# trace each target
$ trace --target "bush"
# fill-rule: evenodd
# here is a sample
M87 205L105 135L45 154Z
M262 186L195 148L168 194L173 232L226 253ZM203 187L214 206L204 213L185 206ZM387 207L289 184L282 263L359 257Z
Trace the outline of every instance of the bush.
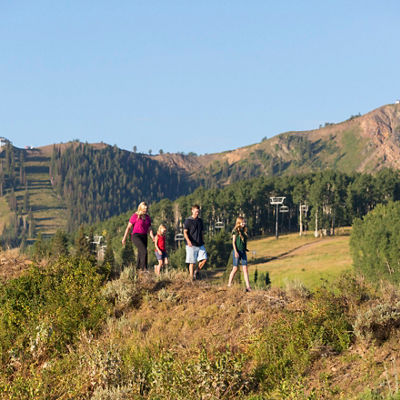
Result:
M349 347L351 339L351 326L345 316L345 303L343 298L337 297L328 291L322 290L315 294L301 314L293 311L284 311L281 317L267 326L257 342L253 346L253 351L256 362L254 373L255 378L260 384L263 390L269 392L277 388L283 380L294 379L305 374L313 361L324 355L333 352L338 353Z
M379 343L388 339L393 329L400 327L400 301L398 301L394 304L390 303L384 303L376 304L366 311L364 310L360 311L354 324L354 332L355 336L361 339L369 341L376 341Z
M379 205L371 212L365 216L362 220L358 219L354 222L350 241L350 245L353 258L354 267L372 282L377 282L382 279L395 283L400 283L400 202L391 202L386 205Z
M79 332L83 330L97 330L101 322L106 316L106 303L100 294L101 276L96 273L96 268L89 262L66 259L60 260L43 269L33 268L24 276L10 281L0 288L0 346L3 357L2 362L7 363L11 353L18 357L24 354L29 357L38 357L50 352L62 352L73 342Z

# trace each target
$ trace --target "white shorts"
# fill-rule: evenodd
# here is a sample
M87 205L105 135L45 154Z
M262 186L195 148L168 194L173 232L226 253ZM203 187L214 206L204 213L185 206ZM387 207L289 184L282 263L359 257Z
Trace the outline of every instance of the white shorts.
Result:
M201 247L193 246L190 247L186 245L186 263L193 264L207 259L207 255L206 250L204 245L200 246Z

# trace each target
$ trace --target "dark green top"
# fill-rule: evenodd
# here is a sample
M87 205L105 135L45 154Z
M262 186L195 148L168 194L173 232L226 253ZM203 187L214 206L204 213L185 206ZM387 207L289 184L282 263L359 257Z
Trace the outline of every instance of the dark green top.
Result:
M243 240L241 237L238 231L234 230L232 233L232 236L236 236L235 244L238 251L246 251L247 249L247 236L244 231L243 229L239 229L243 237Z

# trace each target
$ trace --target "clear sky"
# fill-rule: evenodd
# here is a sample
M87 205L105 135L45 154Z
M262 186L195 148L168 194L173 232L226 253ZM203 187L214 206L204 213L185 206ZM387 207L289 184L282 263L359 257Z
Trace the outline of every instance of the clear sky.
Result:
M364 113L400 98L400 0L275 1L263 0L159 0L127 1L77 0L30 0L10 1L2 0L0 7L0 136L5 136L17 146L38 146L77 139L89 142L104 142L130 150L136 145L139 152L195 152L199 154L223 151L251 144L285 131L313 129L326 122L339 122L359 113Z

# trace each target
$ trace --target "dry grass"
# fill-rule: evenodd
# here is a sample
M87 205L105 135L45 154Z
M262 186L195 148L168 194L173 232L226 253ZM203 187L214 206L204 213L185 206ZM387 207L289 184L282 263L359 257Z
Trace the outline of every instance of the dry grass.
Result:
M175 353L190 355L197 352L199 348L203 346L213 351L223 350L228 346L234 350L244 349L248 343L274 316L274 310L278 310L291 300L279 298L279 294L263 291L257 291L246 293L238 288L231 288L221 287L204 282L190 282L186 274L178 273L156 280L149 274L142 274L139 279L138 284L144 291L139 307L131 310L114 324L109 325L110 329L109 334L116 335L128 345L134 345L143 348L167 348Z
M27 270L32 263L26 256L20 254L18 249L12 249L10 250L0 251L0 282L4 282L10 279L16 278L20 276L23 272Z

